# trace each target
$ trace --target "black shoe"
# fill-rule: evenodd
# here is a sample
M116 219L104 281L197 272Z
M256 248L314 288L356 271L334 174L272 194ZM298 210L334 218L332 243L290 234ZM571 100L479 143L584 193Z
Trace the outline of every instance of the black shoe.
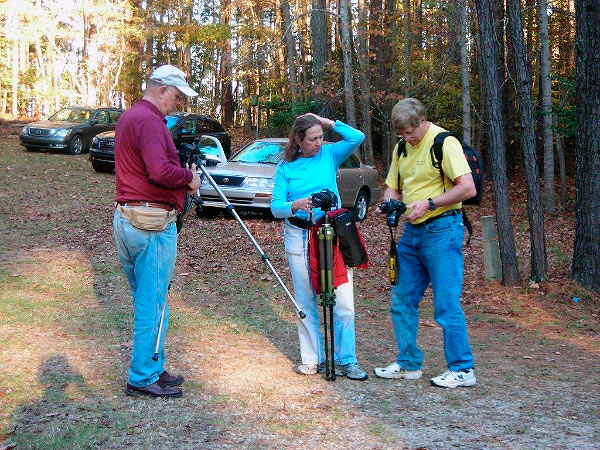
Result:
M156 382L144 387L136 387L131 385L127 382L125 393L130 396L140 397L142 396L170 398L178 398L182 396L182 390L178 388L174 387L168 386L159 382Z
M171 375L165 370L159 377L158 382L164 384L168 386L174 387L179 386L183 384L185 380L183 376L181 375L177 375L175 376Z

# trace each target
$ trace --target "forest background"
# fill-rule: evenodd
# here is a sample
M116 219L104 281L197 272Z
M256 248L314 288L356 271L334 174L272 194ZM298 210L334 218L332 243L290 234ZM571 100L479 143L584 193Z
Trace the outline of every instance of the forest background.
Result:
M519 1L349 0L276 0L5 0L0 3L2 23L0 38L0 114L7 119L46 117L62 106L79 104L129 107L141 96L145 79L156 66L170 62L186 71L191 85L201 95L187 102L185 109L217 117L227 128L240 127L261 135L284 136L295 115L310 111L340 119L365 131L366 139L360 151L364 162L375 164L386 174L396 137L389 120L392 106L404 96L422 99L431 120L461 135L464 141L480 149L493 190L504 285L521 284L515 249L508 192L511 181L522 180L525 184L531 245L530 278L535 281L547 278L544 215L555 215L563 208L576 209L576 230L571 275L584 286L597 289L600 284L600 93L600 15L598 3L592 0ZM574 198L568 194L571 182L576 185Z

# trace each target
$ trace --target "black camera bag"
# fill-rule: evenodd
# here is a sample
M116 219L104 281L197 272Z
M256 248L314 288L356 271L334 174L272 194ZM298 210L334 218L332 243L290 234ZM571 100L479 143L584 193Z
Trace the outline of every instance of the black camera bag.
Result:
M358 230L354 213L345 209L339 209L329 213L337 238L339 246L341 252L346 266L351 267L356 267L368 261L368 255L364 243L363 243Z

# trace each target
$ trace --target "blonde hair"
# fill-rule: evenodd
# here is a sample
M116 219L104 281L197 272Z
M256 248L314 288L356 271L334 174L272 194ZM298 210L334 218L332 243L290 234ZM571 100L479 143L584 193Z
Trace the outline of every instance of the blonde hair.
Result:
M400 101L393 107L391 117L392 125L398 130L403 130L412 127L417 127L423 120L427 120L425 108L423 106L420 101L414 98L405 98Z

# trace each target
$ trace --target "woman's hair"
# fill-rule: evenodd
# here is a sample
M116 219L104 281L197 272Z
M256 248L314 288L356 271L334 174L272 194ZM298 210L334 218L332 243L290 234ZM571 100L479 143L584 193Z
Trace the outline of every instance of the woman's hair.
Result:
M419 100L412 98L405 98L400 101L393 107L391 117L392 125L398 130L403 130L412 127L416 127L420 124L422 120L426 120L426 113L425 109Z
M299 157L298 146L296 138L301 141L305 138L306 132L308 129L316 125L322 126L321 125L320 121L315 117L311 115L303 115L296 118L292 126L284 152L283 159L288 162L294 161Z

